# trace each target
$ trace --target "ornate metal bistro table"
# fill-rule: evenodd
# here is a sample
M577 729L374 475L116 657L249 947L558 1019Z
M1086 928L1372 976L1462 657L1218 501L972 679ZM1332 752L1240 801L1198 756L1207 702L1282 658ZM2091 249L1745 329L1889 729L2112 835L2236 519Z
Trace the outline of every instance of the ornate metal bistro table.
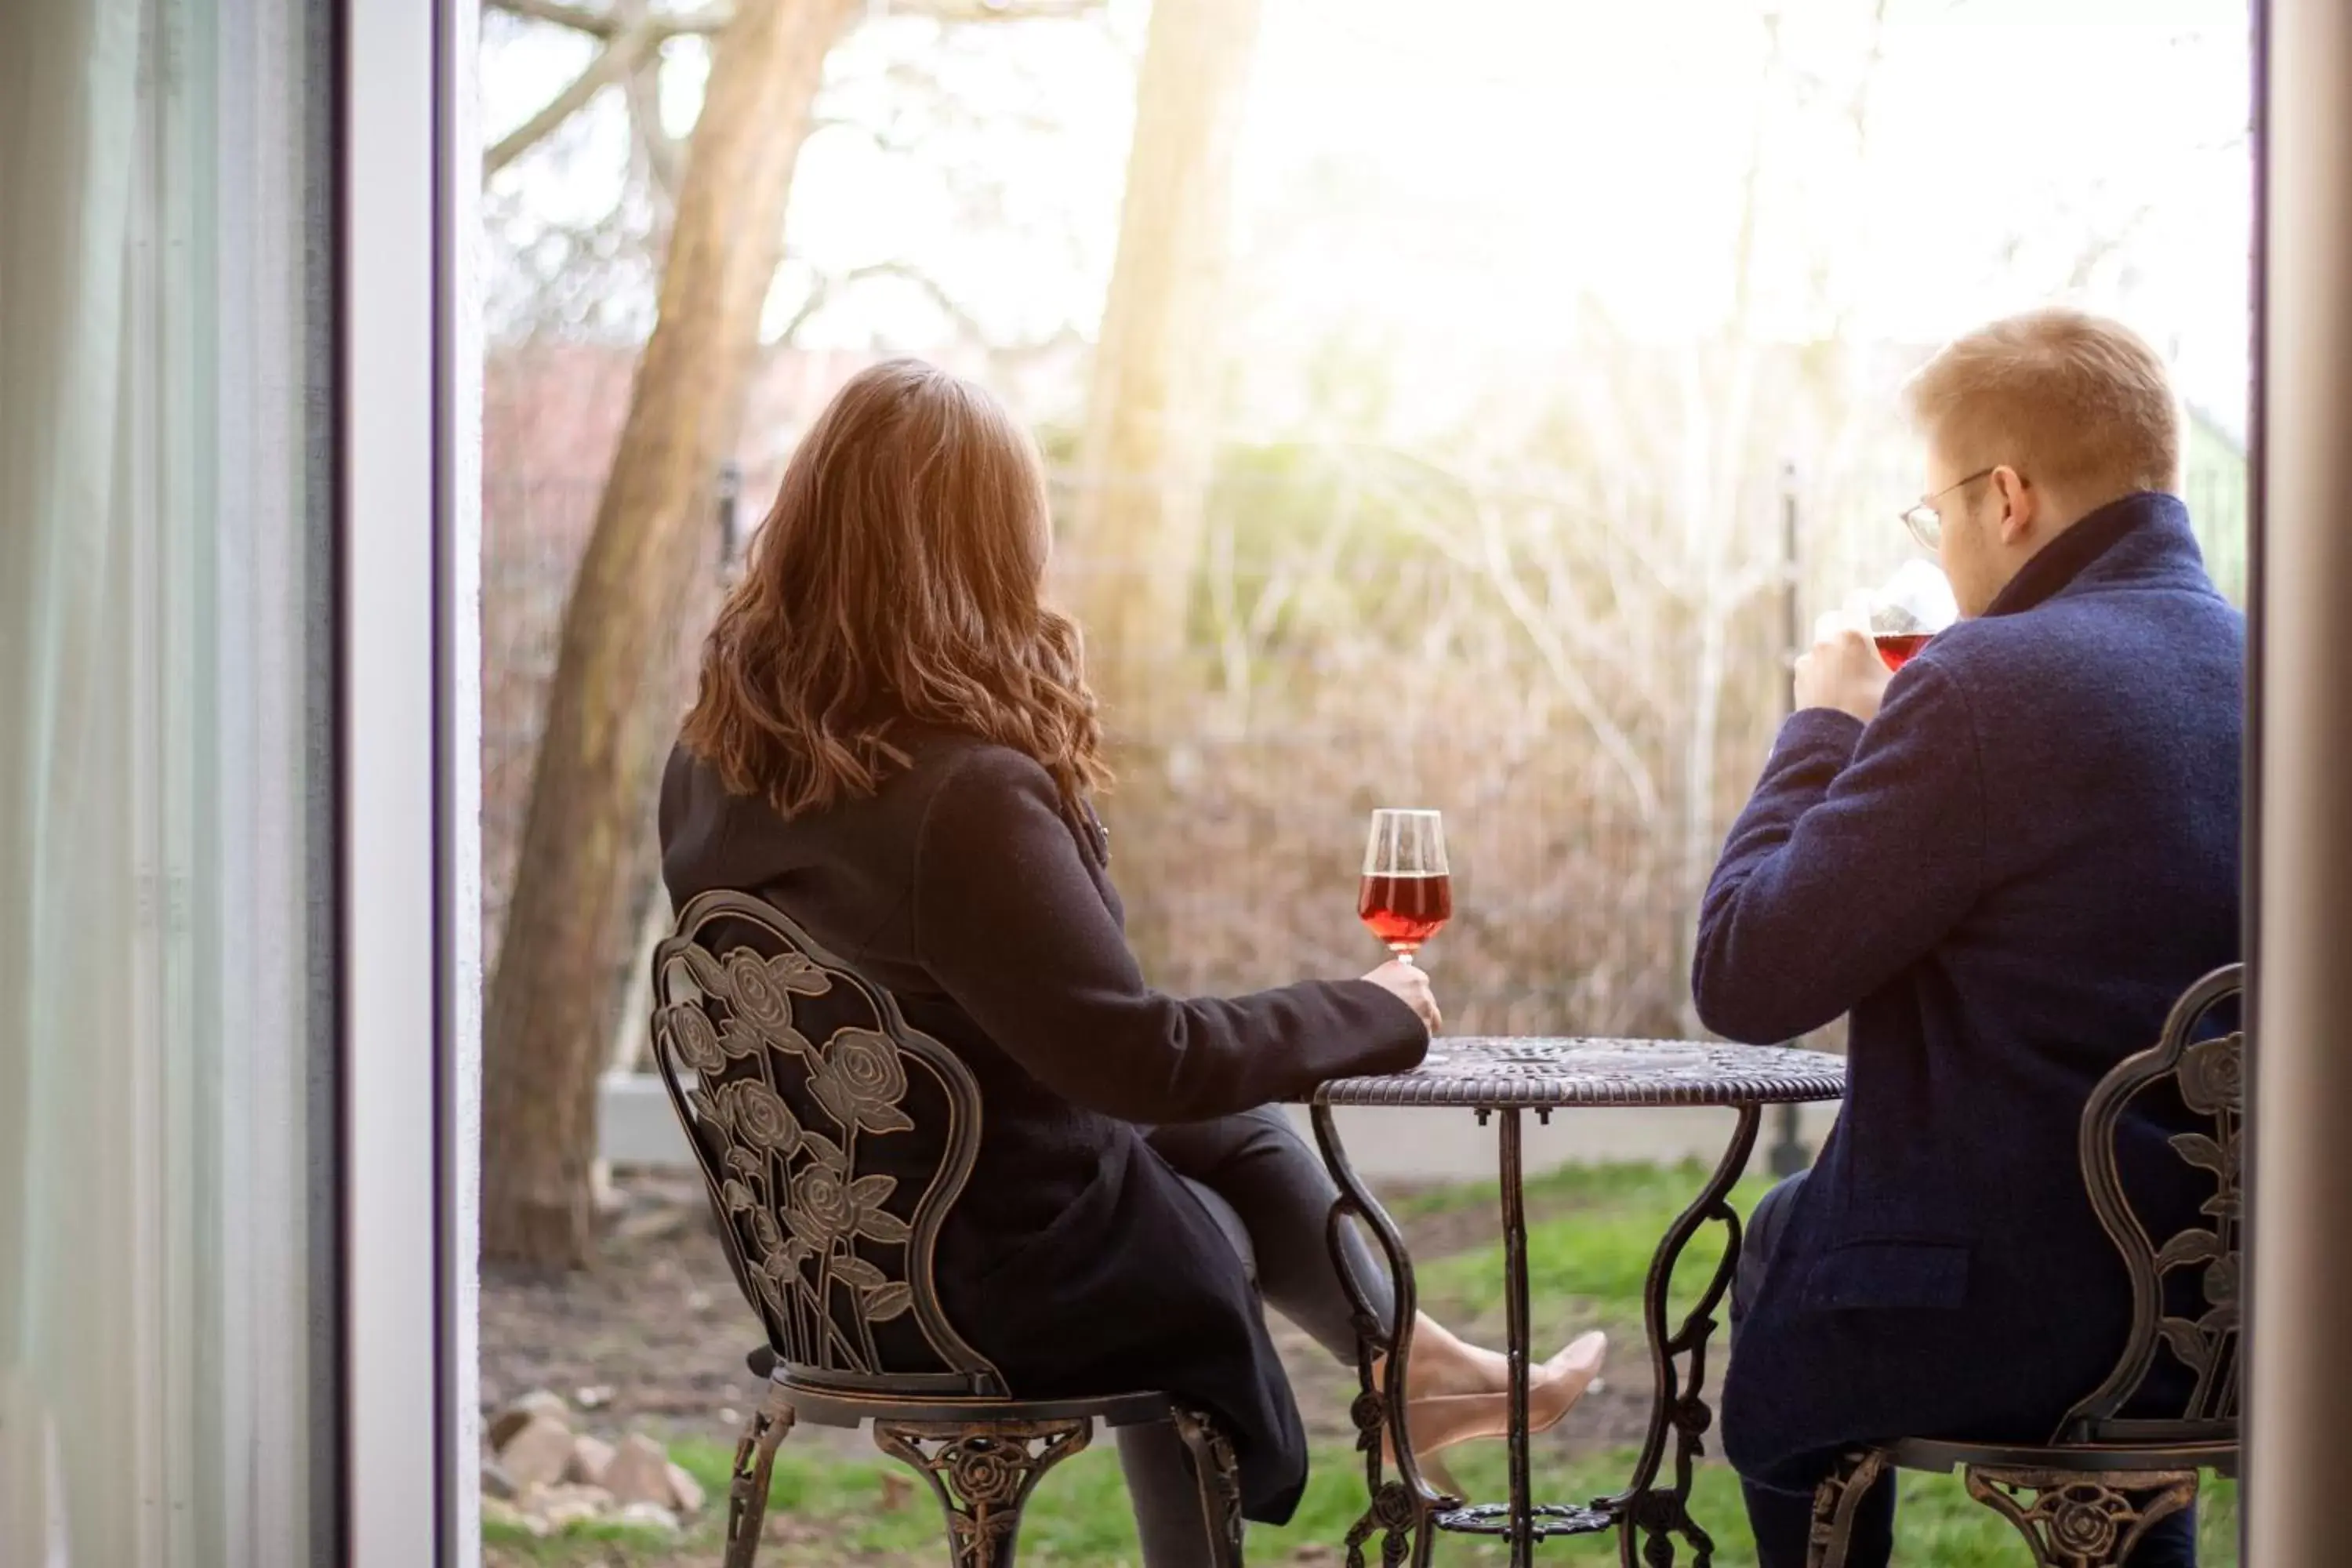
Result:
M1804 1050L1673 1041L1525 1037L1465 1037L1436 1040L1421 1067L1405 1074L1329 1081L1309 1101L1318 1142L1341 1193L1328 1222L1333 1247L1350 1220L1360 1220L1385 1255L1393 1284L1392 1335L1382 1331L1372 1301L1358 1299L1360 1394L1351 1409L1366 1466L1370 1506L1347 1536L1349 1568L1364 1568L1366 1543L1379 1534L1383 1568L1427 1564L1439 1531L1505 1537L1515 1568L1532 1563L1535 1542L1548 1537L1619 1531L1623 1568L1671 1568L1678 1535L1689 1543L1696 1568L1707 1568L1714 1543L1687 1510L1693 1468L1713 1415L1703 1395L1706 1349L1738 1258L1741 1222L1727 1197L1747 1166L1765 1105L1843 1098L1845 1066L1840 1058ZM1670 1226L1653 1256L1643 1295L1644 1328L1655 1387L1645 1438L1626 1489L1585 1504L1539 1503L1531 1499L1528 1447L1529 1309L1522 1168L1522 1117L1568 1108L1732 1107L1738 1114L1729 1143L1701 1192ZM1332 1113L1339 1106L1422 1107L1470 1111L1497 1124L1509 1381L1508 1502L1476 1505L1432 1489L1412 1457L1403 1395L1417 1300L1412 1268L1399 1231L1351 1168ZM1710 1221L1726 1227L1725 1254L1681 1323L1667 1323L1674 1270L1692 1240ZM1384 1437L1393 1429L1395 1478L1388 1478Z

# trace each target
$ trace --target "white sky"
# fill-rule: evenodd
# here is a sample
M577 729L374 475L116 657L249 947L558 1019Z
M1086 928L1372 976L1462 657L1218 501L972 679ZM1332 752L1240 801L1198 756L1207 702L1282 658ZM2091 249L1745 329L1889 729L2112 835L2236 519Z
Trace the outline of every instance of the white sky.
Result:
M1265 0L1264 24L1236 177L1234 330L1240 350L1295 363L1337 334L1377 344L1412 397L1496 375L1538 374L1573 342L1580 310L1598 310L1637 336L1670 339L1710 329L1731 309L1733 250L1753 134L1765 137L1754 329L1765 338L1811 338L1836 324L1853 342L1931 343L1997 313L2061 296L2079 259L2109 242L2071 298L2125 316L2169 353L2189 396L2232 426L2243 419L2251 232L2247 24L2243 0L1892 0L1860 149L1843 110L1863 77L1871 0L1780 0L1787 68L1759 119L1766 36L1756 0ZM932 275L996 335L1034 339L1067 324L1090 337L1110 265L1144 9L1138 0L1113 0L1104 21L966 28L944 50L928 24L898 18L870 26L835 54L825 110L868 121L891 102L878 72L891 61L932 59L974 122L900 155L845 129L820 132L802 154L788 230L792 251L825 270L890 258ZM528 214L578 220L609 205L623 142L611 95L594 114L499 177ZM540 28L499 27L484 55L485 121L493 135L522 120L585 59L586 46ZM953 330L916 289L876 283L819 316L803 341L924 349ZM669 111L683 129L700 88L692 64L671 73ZM803 287L796 268L779 288L781 311Z

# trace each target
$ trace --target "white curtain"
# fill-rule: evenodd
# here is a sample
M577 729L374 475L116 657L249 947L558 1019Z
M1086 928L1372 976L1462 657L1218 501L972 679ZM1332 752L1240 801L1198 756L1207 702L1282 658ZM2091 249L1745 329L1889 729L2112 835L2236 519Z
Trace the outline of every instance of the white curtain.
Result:
M130 978L133 890L131 717L124 381L141 16L136 0L72 0L9 9L0 26L0 726L6 763L0 779L0 1563L137 1562L136 1510L81 1494L113 1464L135 1477L140 1416L131 1315L140 1290L131 1100L148 1091L134 1066Z
M310 1114L316 958L304 935L320 852L306 826L310 545L317 521L306 450L311 378L299 328L311 290L300 193L302 43L293 0L21 0L0 5L0 1568L169 1568L310 1561L313 1352L310 1163L321 1147Z

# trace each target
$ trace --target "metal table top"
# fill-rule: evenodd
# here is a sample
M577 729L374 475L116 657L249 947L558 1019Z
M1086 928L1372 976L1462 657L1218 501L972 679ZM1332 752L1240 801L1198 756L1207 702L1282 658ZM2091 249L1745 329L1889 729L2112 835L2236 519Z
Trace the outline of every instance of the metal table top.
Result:
M1331 1080L1316 1090L1313 1102L1339 1106L1437 1106L1489 1109L1728 1106L1838 1100L1844 1094L1845 1063L1841 1057L1810 1050L1692 1041L1533 1037L1438 1037L1421 1066L1406 1073Z

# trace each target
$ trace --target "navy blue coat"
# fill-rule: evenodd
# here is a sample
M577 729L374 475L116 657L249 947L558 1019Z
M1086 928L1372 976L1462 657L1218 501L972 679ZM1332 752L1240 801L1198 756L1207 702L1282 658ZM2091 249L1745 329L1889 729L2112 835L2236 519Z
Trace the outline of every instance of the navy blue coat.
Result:
M2091 1088L2119 1058L2152 1044L2181 991L2239 954L2243 618L2212 588L2179 500L2143 492L2094 511L2037 554L1984 615L1941 634L1894 679L1872 723L1818 708L1789 719L1705 895L1693 981L1701 1017L1721 1035L1753 1044L1786 1040L1850 1014L1848 1099L1811 1176L1795 1196L1726 1376L1723 1441L1733 1464L1755 1479L1808 1485L1826 1454L1859 1441L1909 1436L2040 1440L2113 1368L2129 1324L2123 1268L2089 1207L2078 1165L2077 1125ZM2125 1176L2162 1236L2200 1195L2162 1142L2178 1110L2151 1110L2126 1124Z

